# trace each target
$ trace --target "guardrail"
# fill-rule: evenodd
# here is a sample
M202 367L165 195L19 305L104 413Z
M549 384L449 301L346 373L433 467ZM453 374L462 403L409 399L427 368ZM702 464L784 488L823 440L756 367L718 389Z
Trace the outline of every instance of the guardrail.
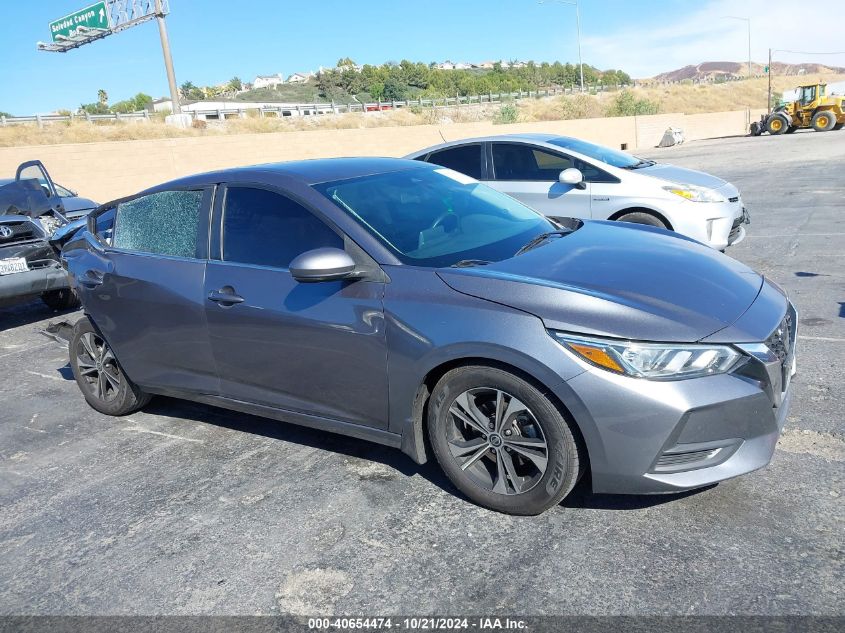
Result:
M246 117L248 112L257 112L260 117L269 115L278 117L341 114L356 112L369 113L408 108L433 109L500 103L527 98L538 98L579 93L580 88L576 86L558 86L538 90L507 93L492 93L477 95L457 95L453 97L423 98L404 100L379 100L371 102L336 103L332 101L323 103L299 103L259 107L239 105L237 101L227 102L226 107L209 109L191 109L190 104L183 106L183 113L192 115L193 119L212 120L223 120L230 118ZM139 112L99 114L79 113L64 115L52 114L15 117L0 116L0 126L20 124L36 124L40 127L54 122L83 121L93 122L104 121L114 122L138 120L149 120L153 114L144 110ZM615 90L626 87L622 85L585 85L585 92L594 93Z

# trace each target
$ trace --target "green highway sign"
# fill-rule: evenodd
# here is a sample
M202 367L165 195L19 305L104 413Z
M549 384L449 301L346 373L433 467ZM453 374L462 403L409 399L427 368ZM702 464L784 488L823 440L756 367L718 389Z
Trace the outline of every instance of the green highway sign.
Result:
M79 26L88 29L101 29L106 30L110 29L109 13L104 0L90 6L72 13L49 24L53 42L65 40L78 34Z

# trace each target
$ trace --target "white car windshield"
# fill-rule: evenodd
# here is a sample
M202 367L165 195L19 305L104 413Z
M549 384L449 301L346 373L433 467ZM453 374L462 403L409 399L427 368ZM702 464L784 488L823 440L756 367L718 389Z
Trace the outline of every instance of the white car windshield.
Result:
M585 156L618 168L629 169L651 165L655 162L641 159L628 153L576 139L561 137L557 137L548 140L547 142L554 145L577 152Z
M421 168L386 173L314 185L316 189L349 214L386 245L405 263L433 267L450 266L471 260L480 264L510 258L529 241L556 228L549 220L510 197L500 193L464 175L445 168Z

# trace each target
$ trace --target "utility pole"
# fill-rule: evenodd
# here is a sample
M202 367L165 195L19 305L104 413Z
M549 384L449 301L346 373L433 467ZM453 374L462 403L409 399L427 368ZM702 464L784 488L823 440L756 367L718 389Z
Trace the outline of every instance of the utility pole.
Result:
M579 63L580 81L580 90L582 93L585 91L583 62L582 58L581 39L580 12L578 0L538 0L538 4L554 3L575 6L576 14L577 38Z
M169 41L165 21L165 15L162 8L161 0L155 0L155 6L156 18L158 25L168 81L172 104L172 114L181 114L181 108L179 98L179 93L176 81Z
M772 50L770 47L768 50L768 79L767 102L767 109L768 113L772 113L772 75L773 71L772 64Z

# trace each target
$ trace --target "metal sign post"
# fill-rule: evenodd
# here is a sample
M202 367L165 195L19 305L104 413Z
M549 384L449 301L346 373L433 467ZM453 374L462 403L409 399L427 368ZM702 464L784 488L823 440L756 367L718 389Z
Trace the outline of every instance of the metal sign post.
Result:
M173 115L180 113L179 95L176 81L165 22L165 17L169 12L169 0L101 0L101 1L50 23L51 43L37 42L38 50L53 52L66 52L156 18L158 24L171 98Z

